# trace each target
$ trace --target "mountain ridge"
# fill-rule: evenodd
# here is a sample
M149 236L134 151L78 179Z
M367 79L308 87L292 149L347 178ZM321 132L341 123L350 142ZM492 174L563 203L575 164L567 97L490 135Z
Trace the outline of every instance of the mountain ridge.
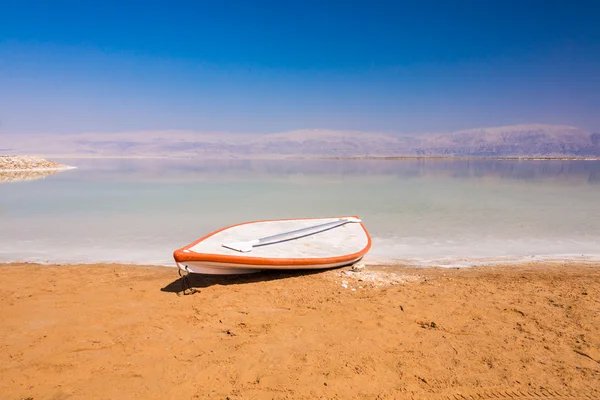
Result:
M75 155L82 156L113 156L208 157L416 157L600 157L600 133L594 133L572 126L535 124L468 129L447 133L411 134L389 134L377 132L348 131L321 129L302 129L269 134L237 134L175 130L127 132L117 133L88 133L61 135L0 135L0 147L5 153L34 154L45 156Z

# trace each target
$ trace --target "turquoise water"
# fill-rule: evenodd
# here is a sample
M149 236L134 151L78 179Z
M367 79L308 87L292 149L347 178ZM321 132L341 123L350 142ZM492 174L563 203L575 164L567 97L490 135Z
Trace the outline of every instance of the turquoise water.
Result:
M251 220L283 218L360 215L373 238L373 246L365 262L401 262L413 265L467 265L528 259L600 259L600 161L483 161L413 160L390 161L292 160L235 160L71 159L58 161L78 167L38 180L0 184L0 262L19 261L72 263L79 262L123 262L171 265L173 250L223 226Z

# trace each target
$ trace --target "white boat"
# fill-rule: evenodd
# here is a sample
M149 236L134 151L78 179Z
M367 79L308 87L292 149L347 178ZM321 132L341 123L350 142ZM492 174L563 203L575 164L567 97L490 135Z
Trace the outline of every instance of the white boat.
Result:
M174 258L179 268L188 273L217 274L239 274L271 269L325 269L353 264L362 258L371 247L371 238L358 217L336 217L330 218L296 219L257 221L230 226L209 234L190 244L175 251Z

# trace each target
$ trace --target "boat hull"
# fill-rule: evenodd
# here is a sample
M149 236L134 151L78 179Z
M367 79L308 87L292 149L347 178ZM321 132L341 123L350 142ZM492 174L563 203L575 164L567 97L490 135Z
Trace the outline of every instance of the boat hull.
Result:
M174 252L174 258L179 268L189 273L208 274L240 274L270 270L325 269L353 264L362 258L371 247L371 239L360 220L339 225L334 223L351 217L298 219L259 221L245 223L231 226L212 233ZM323 223L336 225L330 229L323 229L304 235L272 243L262 244L254 247L249 251L237 251L228 247L227 243L254 239L284 232L310 229Z
M184 264L182 263L177 263L179 268L188 273L224 275L241 274L255 273L267 270L294 270L301 269L312 270L334 268L353 264L359 261L363 257L358 257L358 258L347 261L325 264L319 264L305 265L300 268L298 266L282 265L272 265L261 267L259 270L256 265L244 264L210 262L196 261L189 261Z

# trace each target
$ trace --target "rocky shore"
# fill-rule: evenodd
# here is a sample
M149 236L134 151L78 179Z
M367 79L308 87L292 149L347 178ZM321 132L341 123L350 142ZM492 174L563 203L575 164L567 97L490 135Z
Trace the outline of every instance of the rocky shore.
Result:
M44 171L70 169L72 167L64 165L38 157L32 156L0 156L0 171L16 172L19 171Z

